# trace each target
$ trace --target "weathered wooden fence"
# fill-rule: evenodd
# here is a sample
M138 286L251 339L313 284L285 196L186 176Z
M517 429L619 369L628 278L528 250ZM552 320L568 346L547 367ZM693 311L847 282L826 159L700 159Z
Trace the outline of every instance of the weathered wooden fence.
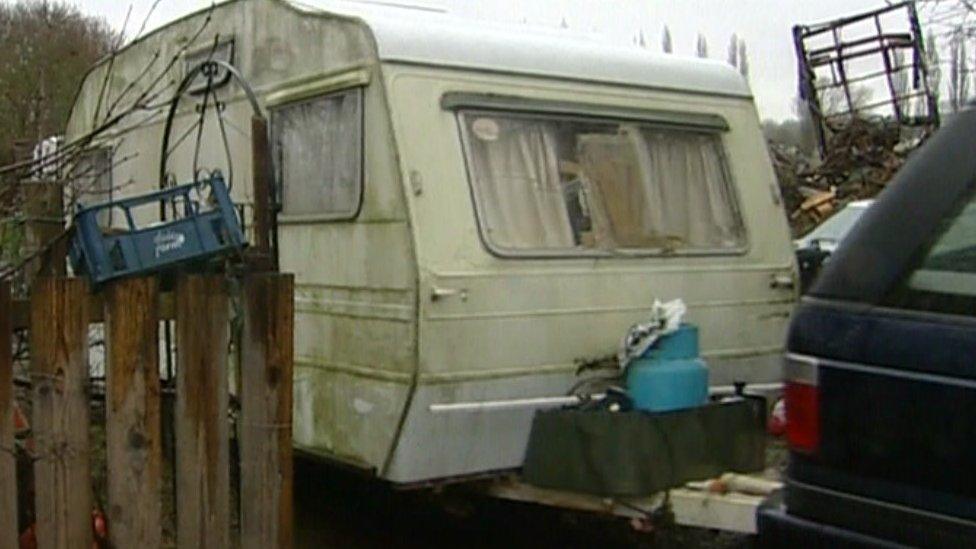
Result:
M292 539L291 409L293 348L293 280L290 274L249 274L237 285L240 303L234 308L226 277L189 275L180 278L173 297L160 293L156 278L127 279L111 284L97 297L91 294L85 281L77 278L41 278L34 285L29 306L31 393L36 533L39 549L91 548L93 539L88 386L89 322L104 320L106 343L106 454L108 475L107 508L109 542L112 547L154 548L161 545L163 461L160 431L159 320L173 317L177 327L177 368L175 428L176 542L178 548L291 547ZM0 549L17 548L17 501L13 422L13 365L11 353L12 328L24 323L24 314L11 303L9 288L0 281ZM241 465L239 545L231 536L230 451L228 377L232 311L239 311L240 417L239 438Z
M9 284L0 279L0 549L17 548L17 494L13 407L14 402L12 358L11 356L12 346L11 304Z

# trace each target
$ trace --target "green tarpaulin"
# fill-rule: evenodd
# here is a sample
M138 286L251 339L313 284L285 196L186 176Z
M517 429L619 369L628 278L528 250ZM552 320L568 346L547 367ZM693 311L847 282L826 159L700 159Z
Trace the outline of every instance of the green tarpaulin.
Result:
M711 478L730 471L744 473L762 470L764 466L765 440L764 426L765 406L762 401L746 399L729 403L713 404L693 409L664 413L557 410L540 412L535 416L523 468L523 481L541 487L608 496L645 496L695 480Z

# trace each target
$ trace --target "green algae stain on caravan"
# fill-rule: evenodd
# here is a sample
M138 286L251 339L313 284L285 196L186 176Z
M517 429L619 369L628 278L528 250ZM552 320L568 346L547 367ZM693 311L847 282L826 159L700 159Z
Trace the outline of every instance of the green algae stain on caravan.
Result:
M220 41L269 114L276 176L284 207L279 216L280 268L296 274L294 438L298 450L356 465L395 483L413 483L516 468L521 464L534 407L439 412L435 406L564 395L576 381L576 359L612 354L626 328L645 317L654 299L683 298L689 306L689 320L699 325L713 384L778 379L778 358L795 291L773 282L793 277L794 263L788 231L750 90L734 70L716 62L652 54L643 49L613 46L563 31L502 27L434 12L326 1L239 0L183 18L127 46L113 62L97 65L83 84L69 124L69 140L90 130L103 86L112 101L150 65L186 50L188 59ZM163 118L150 119L103 137L123 161L112 169L119 195L149 191L157 185ZM221 90L235 175L234 200L248 208L250 197L250 109L241 90L231 85ZM223 165L220 134L210 126L201 151L202 164ZM184 179L190 177L193 151L176 151L167 164ZM176 135L196 121L190 107L176 117ZM193 44L186 44L208 16L211 20ZM177 82L185 66L171 69Z

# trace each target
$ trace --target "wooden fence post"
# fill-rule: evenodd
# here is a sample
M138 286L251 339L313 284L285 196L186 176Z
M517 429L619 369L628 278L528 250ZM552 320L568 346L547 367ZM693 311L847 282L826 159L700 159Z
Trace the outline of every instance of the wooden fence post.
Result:
M35 501L37 542L40 549L70 549L90 547L92 542L91 493L89 462L89 412L87 394L88 368L88 286L83 280L67 278L42 278L34 285L31 306L30 333L33 391L33 428L37 458L35 462Z
M253 239L255 252L266 259L270 255L271 207L271 172L270 157L271 159L267 120L258 114L252 118L251 132L252 142L252 190L254 203L253 216Z
M24 197L25 233L24 254L29 255L52 245L52 249L31 262L24 271L29 285L38 276L65 276L67 239L61 237L64 226L64 181L45 181L43 182L25 182L21 184Z
M119 281L110 284L106 301L106 443L108 475L108 520L110 541L113 547L151 548L161 545L161 487L162 459L160 441L160 397L158 355L158 326L157 281L153 276Z
M228 387L229 300L223 276L191 276L179 279L176 301L177 351L176 442L177 516L177 545L180 549L229 547L230 535Z
M245 276L243 287L244 315L241 347L242 359L241 430L241 492L242 510L241 545L242 549L261 548L283 549L292 547L292 403L294 280L292 275L271 273Z
M17 496L16 458L13 417L14 402L13 383L12 340L12 308L9 284L0 279L0 549L18 549L18 519Z

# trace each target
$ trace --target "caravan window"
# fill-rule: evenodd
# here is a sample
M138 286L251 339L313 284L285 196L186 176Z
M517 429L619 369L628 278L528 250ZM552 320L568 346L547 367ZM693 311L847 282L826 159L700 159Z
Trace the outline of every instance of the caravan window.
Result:
M462 111L460 115L469 172L482 231L488 244L499 252L552 251L571 252L651 251L659 253L735 252L745 247L745 232L726 164L719 133L703 130L656 126L649 124L567 117L492 112Z
M90 206L109 201L113 198L113 180L112 176L113 160L113 150L108 147L100 147L87 150L82 153L70 170L74 200L86 206ZM104 228L112 226L113 210L106 210L98 214L99 225Z
M362 89L354 89L280 107L273 113L272 134L275 151L276 172L282 194L283 213L287 215L320 216L329 219L347 219L355 217L358 212L362 194Z

